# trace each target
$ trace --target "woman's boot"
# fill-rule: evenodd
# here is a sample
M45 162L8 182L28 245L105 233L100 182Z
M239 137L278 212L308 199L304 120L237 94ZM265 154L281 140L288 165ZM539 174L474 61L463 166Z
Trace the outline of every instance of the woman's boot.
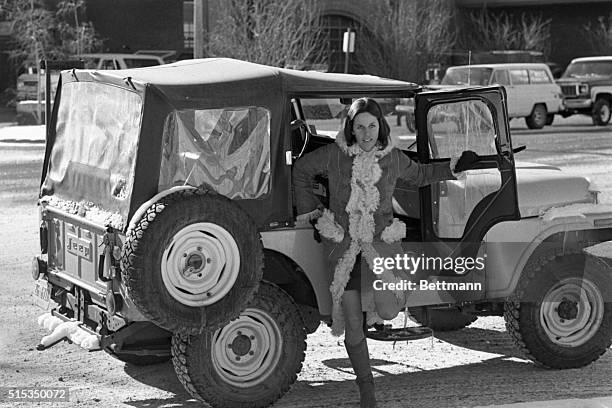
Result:
M360 394L361 408L375 408L377 407L375 395L375 391L373 377L370 365L370 362L366 339L364 338L363 340L355 345L350 345L345 342L345 346L350 360L356 376L356 381L359 387Z

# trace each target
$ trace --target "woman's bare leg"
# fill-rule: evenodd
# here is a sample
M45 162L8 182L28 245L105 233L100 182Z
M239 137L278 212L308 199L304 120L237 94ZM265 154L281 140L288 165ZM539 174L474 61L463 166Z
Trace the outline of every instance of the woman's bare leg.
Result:
M350 345L355 345L362 341L365 337L363 329L363 317L360 292L356 290L349 290L344 292L342 299L342 305L344 313L345 323L345 342Z

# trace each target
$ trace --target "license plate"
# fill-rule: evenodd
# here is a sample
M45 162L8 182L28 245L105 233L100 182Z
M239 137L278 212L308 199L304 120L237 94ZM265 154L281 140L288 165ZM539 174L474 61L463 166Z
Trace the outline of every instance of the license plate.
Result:
M50 292L51 292L49 283L45 279L40 279L35 281L35 285L33 291L33 298L35 305L45 310L49 309L51 303L50 298Z

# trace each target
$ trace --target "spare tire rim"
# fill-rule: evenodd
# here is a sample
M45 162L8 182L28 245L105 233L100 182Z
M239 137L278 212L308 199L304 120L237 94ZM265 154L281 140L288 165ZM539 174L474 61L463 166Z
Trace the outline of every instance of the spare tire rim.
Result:
M222 227L216 224L202 222L188 225L174 235L164 251L161 263L161 273L163 282L170 295L184 305L198 307L214 304L221 299L230 291L237 279L240 268L240 253L237 245L232 235Z
M279 325L269 314L259 309L247 308L238 318L215 332L213 336L212 361L215 372L223 381L235 387L244 388L252 387L263 382L276 368L282 353L282 336Z
M557 283L549 290L545 296L540 309L540 322L546 334L552 342L558 345L568 347L577 347L584 344L592 338L598 330L603 320L604 314L604 302L601 293L595 284L588 279L580 278L568 278Z

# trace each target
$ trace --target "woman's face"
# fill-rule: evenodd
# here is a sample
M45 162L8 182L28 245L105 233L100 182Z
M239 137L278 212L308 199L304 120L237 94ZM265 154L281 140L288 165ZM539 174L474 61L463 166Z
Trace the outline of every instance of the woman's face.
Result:
M373 115L368 112L361 112L354 117L353 124L353 131L356 140L361 149L367 152L371 151L375 146L377 142L379 133L379 126L378 119Z

